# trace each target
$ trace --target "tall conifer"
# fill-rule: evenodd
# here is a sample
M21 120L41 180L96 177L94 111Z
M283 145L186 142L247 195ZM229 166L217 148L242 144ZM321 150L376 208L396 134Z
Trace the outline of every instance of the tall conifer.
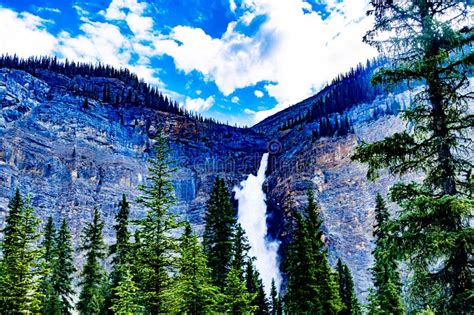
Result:
M391 200L402 206L396 219L391 222L391 251L406 262L411 275L408 284L413 306L418 309L429 304L436 312L463 314L472 313L474 309L472 254L472 211L474 207L472 177L473 140L472 136L473 120L469 106L472 96L469 78L474 61L472 49L472 3L468 1L440 1L422 0L380 1L372 0L369 13L375 17L375 25L363 39L391 58L389 66L378 71L373 78L373 82L391 86L404 82L422 84L414 96L412 105L400 115L411 126L405 131L399 132L374 143L362 143L352 158L368 164L368 178L375 179L380 169L387 168L392 174L401 175L411 172L423 172L425 176L421 183L400 183L391 188Z
M67 220L63 218L58 232L57 233L55 243L55 247L53 252L54 256L52 272L53 288L59 302L60 314L71 314L73 309L73 297L75 292L73 284L73 277L76 270L74 263L74 252L71 234Z
M161 133L157 135L154 151L156 156L150 162L148 184L140 187L142 194L138 200L148 211L144 219L139 221L141 247L138 252L139 275L141 293L144 299L146 311L153 314L163 312L165 308L163 293L170 285L170 271L174 266L177 247L177 241L170 233L178 227L175 215L171 213L171 206L175 203L174 190L171 180L174 169L169 167L169 159L170 149L165 139Z
M40 311L40 299L41 297L39 280L44 273L40 260L43 252L37 247L37 243L40 236L38 229L40 221L34 214L34 210L31 206L29 197L28 195L24 204L18 189L14 197L10 200L9 207L9 213L6 220L6 226L4 230L5 238L1 244L2 254L0 265L0 313L7 314L36 313Z
M212 271L213 283L220 287L224 287L227 274L230 271L233 252L233 232L235 221L235 214L231 203L229 194L225 182L222 178L217 177L216 179L206 207L205 224L205 229L203 237L203 243L205 252L208 258L208 264ZM237 268L235 272L240 272Z
M85 262L82 270L80 283L81 290L77 307L81 314L98 314L104 311L104 305L105 295L104 289L106 278L104 266L104 260L106 257L106 246L104 242L102 233L104 225L100 215L99 211L96 207L93 212L93 217L91 222L87 222L82 232L81 239L81 245L80 250L85 252Z

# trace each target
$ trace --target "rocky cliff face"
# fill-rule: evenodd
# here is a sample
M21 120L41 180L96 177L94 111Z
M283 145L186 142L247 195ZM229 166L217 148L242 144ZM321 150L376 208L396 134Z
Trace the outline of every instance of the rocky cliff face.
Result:
M374 214L375 196L378 192L385 196L388 189L397 179L384 174L375 184L366 179L366 166L352 161L350 157L354 149L360 141L372 142L406 127L396 116L383 116L375 120L372 114L390 105L395 97L402 104L408 102L409 93L381 98L370 104L363 104L353 107L348 114L353 123L354 133L343 137L325 137L316 140L312 139L312 130L316 127L308 123L283 132L276 129L272 136L270 148L274 148L271 157L271 167L267 180L267 190L269 194L268 207L273 215L271 219L272 233L284 239L285 233L282 219L287 217L291 199L296 209L304 207L306 203L306 190L311 187L316 191L324 223L325 239L329 249L330 262L334 265L339 257L351 268L359 296L365 301L368 291L372 284L368 270L373 263L372 255L373 245L372 229L374 222ZM294 108L281 115L283 119L290 117L292 110L296 113L302 109ZM269 122L265 121L253 128L260 130ZM272 124L279 123L277 117L271 117ZM308 106L305 101L300 106Z
M266 186L272 235L284 239L285 207L291 193L297 207L305 205L305 192L308 187L315 187L321 207L326 238L332 262L339 256L347 263L353 272L359 294L364 300L371 282L367 270L371 264L373 209L375 192L384 192L394 180L385 175L376 184L365 180L365 167L350 160L350 154L360 140L371 141L405 127L395 116L384 116L374 120L373 113L378 109L388 106L392 97L378 99L374 102L353 107L349 114L354 126L355 134L311 140L312 124L306 124L281 132L277 127L285 120L303 111L311 105L311 98L270 118L250 129L242 129L211 123L204 123L188 117L161 112L148 108L129 106L114 106L90 99L88 108L83 108L84 98L73 93L77 86L109 84L113 89L125 86L122 81L110 78L70 77L43 70L33 76L25 72L11 69L0 69L0 227L3 223L9 198L17 186L30 194L33 204L42 218L52 215L57 219L62 215L70 220L74 234L78 235L84 223L90 219L92 207L101 208L107 225L106 234L108 239L113 237L111 229L118 202L123 192L132 202L138 195L137 187L145 182L147 174L147 161L152 155L153 139L159 130L163 130L170 143L177 170L173 180L178 201L174 210L201 229L206 197L216 176L224 177L230 188L245 178L249 172L255 173L263 152L271 151L270 164ZM132 206L132 215L139 216L144 212L135 202ZM400 101L405 103L407 95L399 95Z
M134 200L138 194L137 186L146 182L148 161L152 154L153 139L160 129L168 136L173 154L171 159L178 168L173 180L178 201L175 210L200 228L207 194L210 190L214 179L218 175L224 177L229 185L235 185L249 173L256 171L261 156L266 150L266 141L263 136L249 129L240 129L216 124L204 123L182 116L169 114L146 108L130 107L117 108L91 99L87 109L83 108L84 98L71 93L71 86L86 82L93 84L106 80L112 85L123 84L115 79L75 77L71 79L56 73L43 71L34 77L23 71L0 69L0 218L4 219L9 197L17 186L31 195L33 205L43 219L49 215L67 217L73 225L73 231L77 236L85 221L89 220L92 207L101 208L107 225L106 232L110 238L115 212L122 193L126 194L129 200ZM132 206L135 215L141 216L141 209L136 205Z

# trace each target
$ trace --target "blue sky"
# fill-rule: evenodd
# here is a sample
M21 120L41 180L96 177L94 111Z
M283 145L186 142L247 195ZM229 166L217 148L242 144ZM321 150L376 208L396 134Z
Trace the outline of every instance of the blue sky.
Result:
M82 61L107 63L120 67L128 67L149 83L157 85L166 93L189 109L219 120L242 125L250 125L315 93L336 75L363 61L376 55L375 51L360 40L373 21L365 15L367 0L160 0L151 1L129 0L106 0L92 1L70 0L0 0L0 53L16 53L22 56L45 54Z

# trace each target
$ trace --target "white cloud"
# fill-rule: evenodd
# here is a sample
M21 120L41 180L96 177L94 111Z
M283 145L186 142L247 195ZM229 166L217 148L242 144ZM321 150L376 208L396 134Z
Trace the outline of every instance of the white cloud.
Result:
M324 20L318 13L311 11L311 6L303 0L276 1L272 0L244 0L241 7L248 11L237 21L230 23L224 35L220 38L212 38L201 29L184 26L176 26L167 38L157 38L154 43L158 54L166 54L173 57L177 68L187 73L195 70L203 74L206 80L215 82L221 92L225 95L230 95L237 89L252 86L261 81L270 81L265 87L266 92L277 100L278 104L273 110L254 113L257 120L297 102L315 93L328 81L356 64L376 55L376 51L361 41L362 36L371 25L371 18L366 17L367 1L344 0L343 2L328 0L329 15ZM247 25L257 16L265 15L266 19L256 34L250 37L237 31L238 24Z
M254 94L257 98L261 98L265 95L264 94L263 92L259 90L255 90L254 93Z
M45 23L49 22L37 16L24 12L18 13L8 9L0 8L0 53L16 54L22 57L27 57L33 55L44 55L51 54L57 44L57 40L55 37L45 30Z
M239 103L240 101L239 97L237 96L233 96L231 100L233 103Z
M187 97L185 100L185 105L186 109L195 112L201 112L205 111L209 109L215 104L215 100L213 96L209 96L207 99L199 98L194 99Z
M149 82L166 88L157 77L159 71L150 66L153 57L167 54L173 58L176 68L186 73L196 71L202 74L204 80L214 82L225 96L229 96L238 89L255 86L259 82L267 82L263 90L254 91L255 96L260 97L266 94L276 99L278 104L270 110L250 112L256 122L317 92L323 85L339 73L347 71L349 67L376 55L375 50L361 42L361 38L372 22L365 14L367 0L358 1L344 0L326 0L330 15L325 19L311 10L311 6L303 0L239 0L239 10L244 12L237 20L228 24L227 31L219 38L213 38L202 29L176 25L166 37L156 31L146 3L135 0L112 0L109 6L100 13L106 18L105 22L91 21L92 15L79 7L75 7L81 19L81 33L74 36L64 31L56 37L46 31L45 25L48 21L27 13L17 13L11 10L0 8L0 19L2 26L0 30L0 52L17 53L22 56L45 54L54 54L74 60L108 63L118 67L127 67ZM189 106L201 111L211 107L215 99L186 99ZM239 31L249 25L258 16L267 16L256 33L247 36ZM133 34L124 33L121 29L126 24ZM229 7L237 9L236 1L229 1ZM237 100L234 95L232 102Z

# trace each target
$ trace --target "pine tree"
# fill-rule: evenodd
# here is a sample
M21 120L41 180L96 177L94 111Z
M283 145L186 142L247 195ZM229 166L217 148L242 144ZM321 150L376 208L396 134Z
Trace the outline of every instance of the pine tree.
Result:
M142 247L139 251L139 263L140 268L139 273L141 293L145 301L146 312L155 314L164 311L163 296L163 292L170 285L169 272L174 263L174 258L177 248L176 240L170 233L178 227L175 216L170 211L175 200L173 186L171 181L171 177L174 169L169 168L168 158L170 150L163 135L159 134L156 140L155 151L156 157L150 161L151 165L149 169L148 186L141 186L140 189L142 193L138 201L144 205L148 210L146 217L139 222L140 230L140 235Z
M214 313L217 305L222 298L219 293L219 289L212 284L211 274L210 269L207 265L207 260L197 236L192 233L191 226L187 224L179 246L178 273L169 289L165 292L168 308L166 312L176 314L189 314L193 315Z
M270 296L271 298L271 310L270 314L273 315L280 315L283 313L281 299L278 293L275 283L274 279L272 279L271 290Z
M122 275L116 287L113 288L114 292L112 302L110 309L114 314L121 315L125 315L138 314L142 312L143 308L140 304L139 293L139 289L134 281L131 273L127 263L119 265L124 269L120 271Z
M131 263L130 259L131 251L130 238L130 234L128 230L129 217L130 209L125 194L123 194L119 206L119 210L115 218L116 224L114 225L115 235L115 243L110 246L110 254L113 255L112 262L112 270L110 276L110 287L108 290L105 304L105 308L108 313L111 309L112 301L115 297L116 292L115 288L118 287L120 281L123 276L123 271L129 271L130 268L124 268L124 265Z
M252 304L255 308L254 314L269 314L269 304L265 292L263 284L258 271L254 269L253 259L248 259L247 264L246 273L245 271L246 286L248 293L254 295L254 300L253 298Z
M342 307L335 276L328 264L322 236L321 226L322 222L319 218L318 210L314 198L314 194L312 190L308 190L308 205L305 209L304 214L294 213L296 224L294 231L292 231L292 239L288 247L284 263L284 267L287 275L288 283L287 292L285 296L285 307L289 313L315 313L334 314L340 311Z
M71 314L74 307L72 298L74 295L73 276L76 271L74 264L74 252L71 235L68 223L65 218L63 219L56 237L55 243L55 247L53 252L54 258L52 266L52 276L53 288L56 296L55 300L59 305L60 314Z
M41 295L39 285L39 279L44 275L44 270L41 265L40 260L42 254L41 250L36 245L40 236L38 229L40 222L38 218L34 216L34 210L30 205L30 199L28 195L24 204L18 189L14 197L10 200L9 207L10 211L6 219L6 226L4 230L5 238L1 244L2 254L0 265L0 313L5 314L36 313L40 312L40 303Z
M375 261L374 267L372 269L373 274L374 290L375 295L371 300L371 309L384 313L397 315L406 313L401 297L401 285L399 275L397 269L397 263L387 247L387 243L390 237L387 224L389 223L390 216L383 197L378 193L376 197L375 216L376 224L374 227L374 235L376 248L373 253Z
M338 260L336 270L337 270L339 282L339 293L342 303L343 307L339 314L343 315L362 314L357 298L351 273L347 265L343 264L339 258Z
M52 216L49 216L45 226L43 240L41 245L43 252L42 258L43 268L45 268L45 273L41 279L40 290L42 295L41 300L41 313L46 314L57 314L60 312L59 305L59 300L54 291L52 273L55 256L54 253L55 245L55 229Z
M232 267L241 272L240 277L242 279L244 279L244 271L247 264L248 256L248 251L250 250L250 246L245 232L239 223L236 223L233 238L233 246L232 251L233 255L232 260Z
M104 242L102 233L104 225L99 212L95 207L93 214L92 222L87 222L83 230L81 237L81 243L80 250L85 252L85 261L81 275L81 280L80 282L81 290L77 307L81 314L98 314L103 312L105 295L104 295L105 271L103 265L106 254L106 246Z
M247 314L255 312L256 308L253 304L256 294L249 293L247 289L245 280L241 279L241 272L234 267L228 272L225 283L224 292L225 299L223 304L224 308L223 311L227 313L238 315L239 314Z
M222 289L225 284L227 274L231 268L233 239L233 229L235 222L234 210L232 206L227 188L225 182L222 178L217 177L214 184L211 194L207 203L205 219L205 230L203 236L203 243L205 252L208 258L208 264L212 271L213 283Z
M83 104L83 109L87 109L85 110L89 109L89 102L88 98L85 98Z
M435 311L443 313L465 314L474 312L472 253L472 227L470 223L474 201L472 197L472 156L473 138L468 136L473 125L468 103L472 98L469 78L473 65L471 11L470 1L374 1L370 2L373 8L369 13L375 16L375 26L366 35L364 40L389 56L391 61L390 67L378 71L373 78L373 82L391 86L403 82L423 84L414 97L414 101L401 117L411 124L410 130L396 133L372 144L362 143L355 152L354 159L369 164L368 177L375 180L379 169L388 168L392 174L401 175L411 172L423 172L425 176L421 183L400 183L391 188L390 197L402 207L397 216L391 223L391 251L406 262L411 276L409 280L409 293L414 305L431 305ZM431 268L434 261L439 268ZM396 28L397 32L386 32Z

